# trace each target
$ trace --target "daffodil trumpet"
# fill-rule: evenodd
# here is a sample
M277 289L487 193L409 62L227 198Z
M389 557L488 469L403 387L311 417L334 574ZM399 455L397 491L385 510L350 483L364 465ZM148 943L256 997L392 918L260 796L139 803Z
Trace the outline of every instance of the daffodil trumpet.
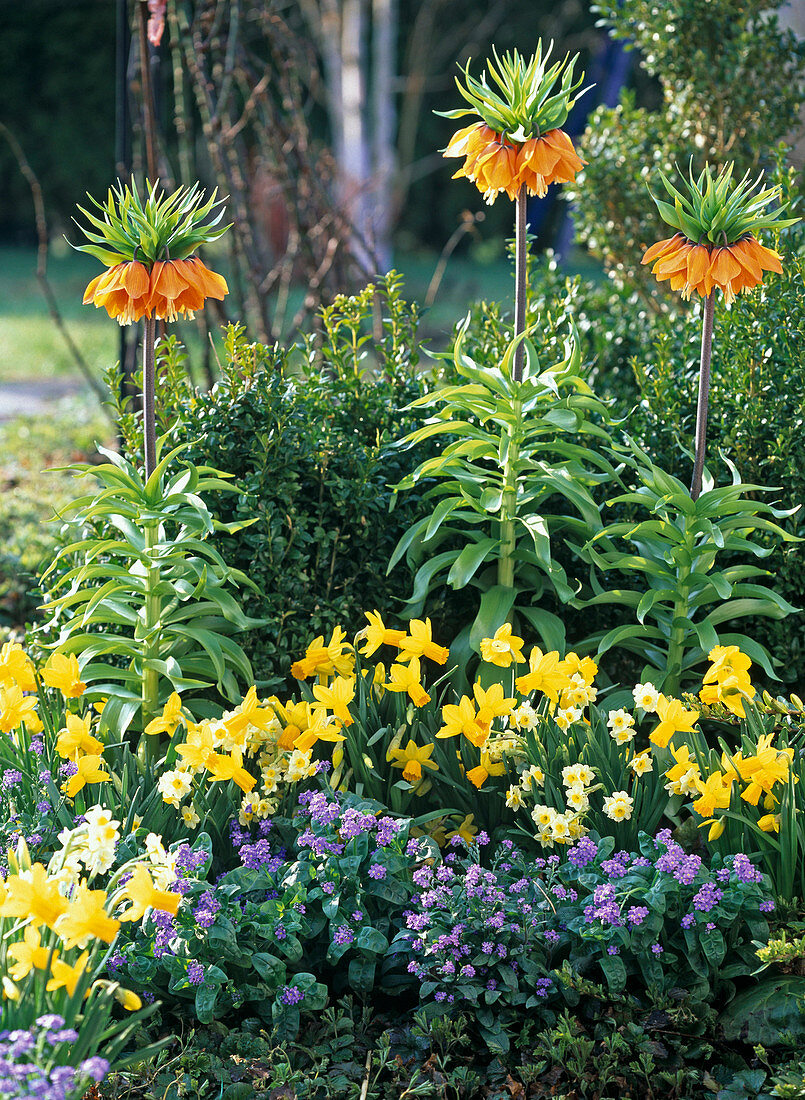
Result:
M668 280L672 290L679 290L686 301L694 292L703 298L700 367L691 498L697 500L701 492L705 452L716 289L720 289L728 306L738 293L754 288L763 281L764 271L783 273L779 254L761 244L756 235L762 229L780 230L797 222L798 218L781 219L785 207L781 204L769 212L769 204L780 199L780 187L760 189L762 175L752 184L747 174L737 183L732 178L733 166L730 162L714 175L708 164L696 179L691 167L681 189L676 188L661 171L660 177L672 203L652 197L663 220L676 231L673 236L649 246L642 259L643 264L653 263L652 272L660 281Z

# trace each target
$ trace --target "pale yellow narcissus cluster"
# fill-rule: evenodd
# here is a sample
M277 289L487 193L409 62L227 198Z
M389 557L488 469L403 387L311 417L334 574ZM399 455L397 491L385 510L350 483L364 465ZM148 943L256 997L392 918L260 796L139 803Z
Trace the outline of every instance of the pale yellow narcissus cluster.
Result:
M584 817L590 807L590 795L600 789L594 770L585 763L563 768L562 779L565 792L565 809L561 810L538 801L537 789L543 785L545 777L540 767L533 765L521 770L518 784L509 786L506 796L506 806L516 811L534 801L531 814L540 842L546 847L573 842L585 833ZM565 730L575 723L586 721L584 709L598 697L594 683L597 667L593 659L570 652L562 659L557 651L545 652L533 646L528 661L528 672L516 677L515 688L524 696L544 696L552 705L552 717L561 730ZM443 708L445 726L436 737L460 733L479 747L488 745L491 725L489 710L476 712L473 700L464 696L457 706ZM529 697L522 699L500 699L502 709L494 717L503 717L513 735L506 752L515 767L525 756L522 732L536 729L539 723L538 713ZM526 661L522 654L523 640L512 636L510 625L506 624L490 639L481 642L481 657L488 663L507 668ZM610 712L608 723L612 737L618 744L629 744L635 736L634 718L624 710ZM629 820L633 803L627 792L615 792L604 799L604 812L614 820ZM646 751L629 761L636 779L652 767L650 754ZM484 781L490 773L482 758L481 768L475 770ZM480 687L476 684L474 691L477 699Z
M506 806L517 811L533 799L531 814L540 842L546 847L573 842L585 833L583 818L589 807L589 795L596 790L594 771L585 764L563 769L562 777L565 790L565 809L561 811L538 801L536 792L544 783L545 775L540 767L532 765L521 771L518 784L509 786L506 796ZM593 681L598 668L591 658L568 653L563 660L557 651L545 653L538 647L533 647L528 660L529 671L515 678L515 686L522 695L542 694L553 704L553 720L564 730L574 723L584 721L584 708L598 697ZM530 698L506 700L510 705L505 719L514 736L508 754L514 766L526 756L520 731L535 730L540 720ZM513 662L525 663L522 653L523 639L512 637L510 627L504 626L497 631L494 638L482 641L482 657L490 663L503 664L498 658L499 647L506 643L511 646L511 660L502 667L509 667Z
M172 694L161 715L148 724L145 731L148 735L173 737L180 727L185 735L174 747L180 763L174 768L163 772L157 783L163 800L177 809L188 828L195 828L200 821L193 802L194 782L203 776L209 785L234 782L244 794L238 817L244 825L257 818L266 818L275 812L285 786L309 778L317 772L312 750L318 742L337 743L344 740L342 729L354 722L348 707L355 694L354 655L341 628L336 628L327 644L321 636L308 645L305 656L293 665L293 673L299 680L314 676L313 701L281 700L275 696L260 700L253 685L239 705L216 719L206 719L196 723L183 706L179 694Z
M146 733L173 735L180 725L185 728L185 736L175 747L180 763L175 769L163 772L157 784L164 801L176 807L188 828L195 828L200 820L192 803L193 786L197 777L205 776L209 785L234 782L243 793L239 816L242 825L256 818L266 818L275 812L284 785L296 783L316 773L311 751L318 741L336 742L344 739L340 731L342 719L328 712L324 704L289 701L284 704L276 697L260 700L253 685L239 705L218 719L208 719L196 723L184 712L179 695L173 694L162 715L146 727ZM343 698L334 702L340 711Z
M535 646L529 655L527 672L515 678L515 687L523 696L545 697L551 705L548 712L562 731L576 723L587 722L584 709L598 697L594 681L598 668L591 658L568 653L563 659L557 651L545 652ZM590 807L590 796L601 788L591 767L582 764L563 769L562 777L565 790L565 808L561 810L538 801L534 790L545 780L540 768L522 770L519 784L510 786L506 795L506 805L517 811L534 800L531 816L537 828L540 841L546 846L571 842L585 832L584 818ZM698 712L686 708L680 700L663 696L650 683L636 685L633 694L636 708L644 715L656 715L658 722L650 734L650 741L657 747L664 747L675 733L689 731L698 718ZM654 769L651 748L634 751L632 744L637 734L634 714L621 707L608 712L607 726L613 740L628 750L623 762L631 773L633 783ZM478 720L472 700L464 696L457 707L444 707L445 728L437 737L461 733L475 744L481 745L489 735L486 729L478 730ZM482 641L481 652L486 661L505 667L524 662L521 639L512 638L510 626L504 626L493 638ZM540 718L529 697L520 701L508 699L510 709L505 721L516 734L537 728ZM604 794L602 812L615 822L631 820L635 798L626 790ZM513 761L523 754L522 744L515 744L510 751Z
M538 839L546 847L552 847L556 844L572 843L587 832L583 824L584 813L589 809L589 795L601 785L595 785L595 773L592 768L584 764L576 764L562 769L562 780L565 790L566 809L561 811L542 803L536 803L530 813L537 830ZM533 768L527 770L521 778L521 785L528 780ZM531 781L532 786L537 781L535 776ZM540 782L545 781L540 772Z

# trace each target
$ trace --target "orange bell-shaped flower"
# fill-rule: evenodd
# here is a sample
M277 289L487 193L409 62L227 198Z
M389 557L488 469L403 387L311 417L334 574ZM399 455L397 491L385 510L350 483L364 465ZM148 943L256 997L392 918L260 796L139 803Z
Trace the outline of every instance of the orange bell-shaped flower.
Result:
M92 303L98 308L104 307L110 316L118 320L121 326L140 320L144 316L149 316L150 281L148 268L139 261L133 260L126 262L122 262L106 270L90 282L86 289L83 300L84 304Z

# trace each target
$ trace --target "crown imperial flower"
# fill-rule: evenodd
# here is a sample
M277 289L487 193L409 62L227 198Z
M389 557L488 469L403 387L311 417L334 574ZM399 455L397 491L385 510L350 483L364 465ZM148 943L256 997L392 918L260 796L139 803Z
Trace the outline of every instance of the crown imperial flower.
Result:
M748 173L737 184L732 177L734 164L728 163L714 175L708 163L696 179L691 169L678 190L660 170L660 176L671 203L651 195L663 220L676 231L674 235L651 246L643 255L642 264L653 263L652 271L660 281L669 280L672 290L679 290L686 300L694 293L706 298L718 286L729 303L739 292L758 286L765 271L782 272L779 253L760 244L756 234L762 229L784 228L795 223L799 218L783 219L784 206L768 211L769 204L780 198L780 187L759 189L762 176L750 184Z
M573 80L577 54L548 65L553 43L544 51L539 39L535 52L528 61L516 50L500 56L493 50L494 61L487 62L494 88L483 72L479 81L469 74L469 61L464 71L464 82L457 79L458 90L470 107L437 113L452 119L475 114L479 120L455 133L444 152L445 157L465 157L465 162L453 178L465 176L474 182L490 204L501 191L514 200L523 186L532 195L545 196L550 183L571 182L584 163L576 153L571 140L562 128L575 102L587 89L580 90L583 79Z
M130 187L118 181L117 187L110 188L105 204L90 198L100 214L78 207L92 228L81 228L89 243L74 246L107 264L107 269L89 283L85 292L84 303L103 308L123 326L147 317L175 321L180 314L191 318L209 296L221 301L228 291L226 280L208 268L194 253L200 245L217 239L230 227L219 225L224 215L215 191L205 203L198 183L191 188L181 188L169 196L160 190L158 183L148 183L148 196L144 204L133 181Z

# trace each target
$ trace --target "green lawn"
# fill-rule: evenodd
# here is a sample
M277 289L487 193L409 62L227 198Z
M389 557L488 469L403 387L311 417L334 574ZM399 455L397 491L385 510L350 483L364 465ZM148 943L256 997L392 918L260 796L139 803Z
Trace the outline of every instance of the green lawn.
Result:
M36 253L33 248L0 247L0 382L43 380L77 375L75 362L62 335L49 316L47 306L36 277ZM49 278L65 321L75 342L79 345L89 366L96 375L117 358L117 329L104 314L82 304L83 291L88 281L97 273L98 264L89 258L67 251L57 245L49 261Z

